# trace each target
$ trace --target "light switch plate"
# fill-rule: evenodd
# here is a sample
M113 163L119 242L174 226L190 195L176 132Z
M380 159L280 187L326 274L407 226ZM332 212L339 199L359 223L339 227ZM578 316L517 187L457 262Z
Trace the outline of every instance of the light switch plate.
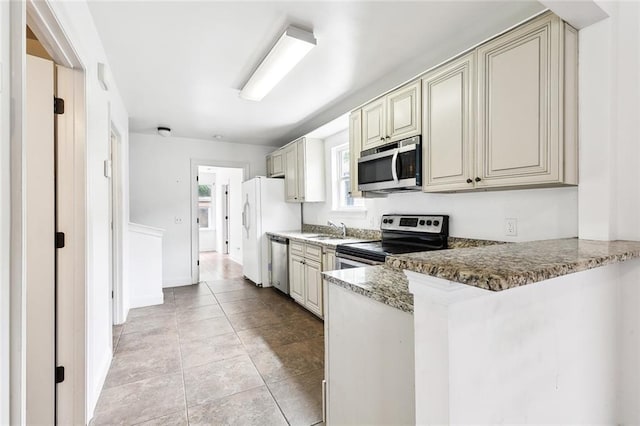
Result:
M506 218L505 221L505 235L508 236L517 236L517 219L515 218Z

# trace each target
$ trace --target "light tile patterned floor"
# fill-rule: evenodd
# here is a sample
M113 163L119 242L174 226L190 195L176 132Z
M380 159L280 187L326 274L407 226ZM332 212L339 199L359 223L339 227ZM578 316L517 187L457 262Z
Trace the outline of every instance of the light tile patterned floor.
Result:
M321 383L323 378L324 342L322 322L273 288L262 289L243 279L240 266L223 256L212 253L200 258L208 280L198 285L165 289L165 304L132 310L125 325L114 327L114 358L92 422L96 425L109 424L185 425L189 424L270 425L313 425L321 422Z

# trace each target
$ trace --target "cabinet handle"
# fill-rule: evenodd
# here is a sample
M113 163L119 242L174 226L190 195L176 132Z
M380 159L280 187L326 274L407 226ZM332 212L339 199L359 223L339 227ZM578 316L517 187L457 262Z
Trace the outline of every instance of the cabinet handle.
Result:
M476 177L475 180L476 182L480 182L481 180L481 178L480 177Z
M469 184L470 184L474 181L470 178L469 178L465 181Z
M389 140L390 138L390 136L386 136L386 139Z
M380 138L381 141L385 141L385 138L383 137Z

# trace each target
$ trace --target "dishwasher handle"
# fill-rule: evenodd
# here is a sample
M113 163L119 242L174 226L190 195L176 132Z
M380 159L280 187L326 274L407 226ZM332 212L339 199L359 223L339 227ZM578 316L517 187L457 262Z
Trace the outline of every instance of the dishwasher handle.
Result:
M287 244L288 246L290 240L284 237L271 235L269 237L270 241L277 242L275 243Z

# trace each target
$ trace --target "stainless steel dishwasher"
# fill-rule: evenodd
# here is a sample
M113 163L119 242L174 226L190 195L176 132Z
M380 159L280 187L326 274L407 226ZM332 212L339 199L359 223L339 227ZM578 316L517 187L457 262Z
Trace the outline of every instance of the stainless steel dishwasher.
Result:
M284 293L289 295L288 264L288 256L289 240L285 238L273 236L270 236L270 250L271 256L269 265L270 269L270 284Z

